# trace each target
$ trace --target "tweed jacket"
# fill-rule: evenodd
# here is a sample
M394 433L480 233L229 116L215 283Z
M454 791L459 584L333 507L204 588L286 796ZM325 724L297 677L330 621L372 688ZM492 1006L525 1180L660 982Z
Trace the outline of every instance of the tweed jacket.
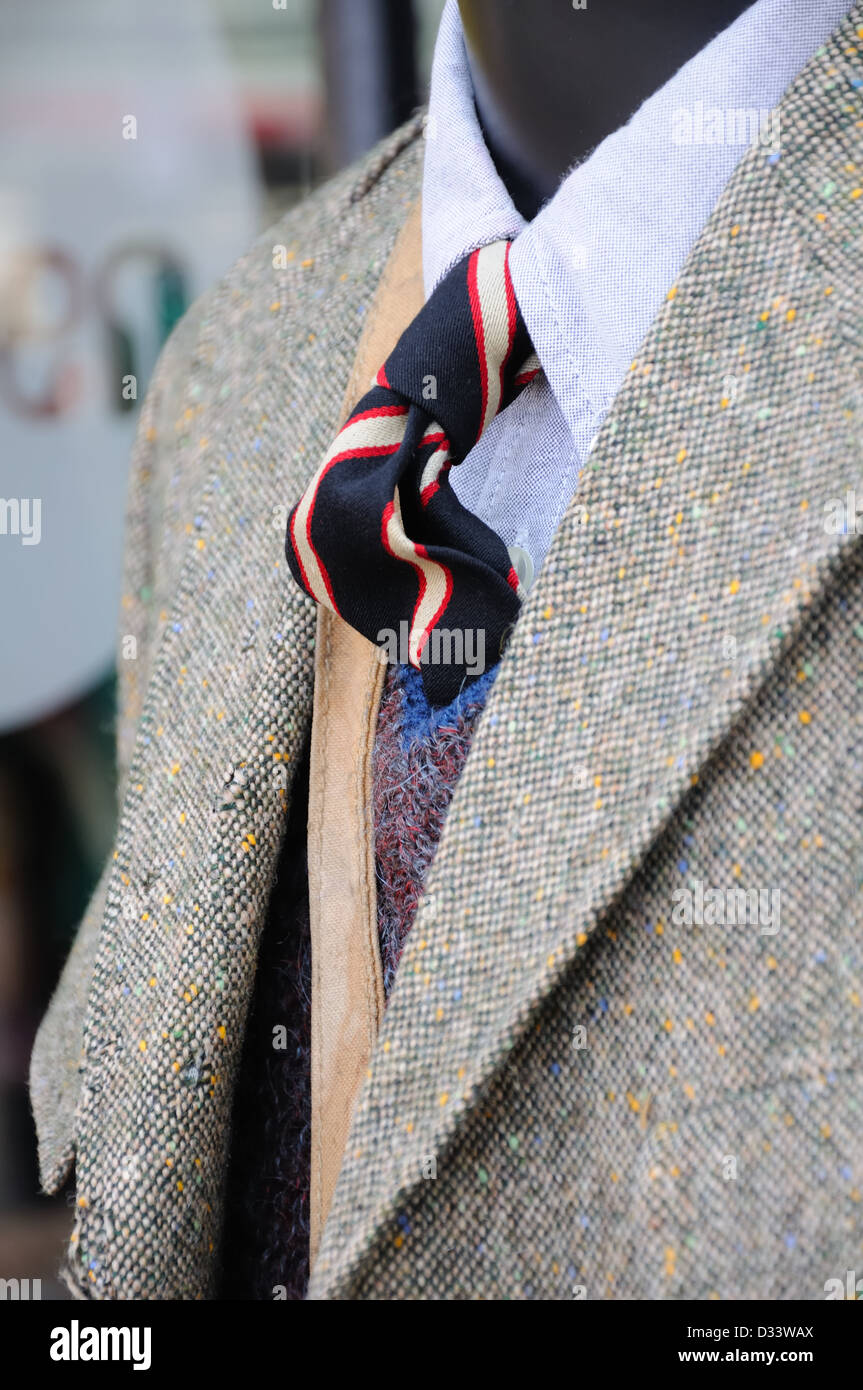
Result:
M856 4L782 100L780 157L751 148L727 187L614 402L507 649L457 787L363 1086L312 1274L310 1298L824 1298L824 1283L859 1265L863 1235L863 637L861 301L863 279L863 6ZM393 244L419 191L423 142L419 117L285 218L183 320L166 348L143 410L134 459L119 645L121 810L116 844L36 1043L31 1077L44 1187L56 1191L74 1168L77 1206L67 1276L82 1297L207 1299L216 1287L233 1092L262 923L311 708L315 609L286 576L283 519L331 440L366 312Z

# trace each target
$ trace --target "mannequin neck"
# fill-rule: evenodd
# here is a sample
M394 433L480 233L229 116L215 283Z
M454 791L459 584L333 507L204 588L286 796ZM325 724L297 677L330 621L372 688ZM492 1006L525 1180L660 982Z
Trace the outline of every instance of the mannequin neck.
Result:
M752 0L593 0L580 10L567 0L458 0L480 122L492 157L521 214L531 219L544 201L554 193L564 174L607 136L621 126L647 98L751 4Z

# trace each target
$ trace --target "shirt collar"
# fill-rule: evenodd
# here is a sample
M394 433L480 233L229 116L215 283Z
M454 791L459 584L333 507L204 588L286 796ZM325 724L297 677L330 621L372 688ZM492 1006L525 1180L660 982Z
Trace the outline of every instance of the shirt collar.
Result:
M475 111L470 73L456 0L447 0L436 43L432 73L423 182L423 270L427 294L469 250L500 238L515 239L510 259L515 291L545 373L566 419L583 418L585 394L596 413L607 408L640 344L749 142L746 113L761 113L763 157L774 161L781 157L781 136L775 108L787 86L848 10L848 0L758 0L683 67L563 180L558 190L529 224L519 215L490 157Z

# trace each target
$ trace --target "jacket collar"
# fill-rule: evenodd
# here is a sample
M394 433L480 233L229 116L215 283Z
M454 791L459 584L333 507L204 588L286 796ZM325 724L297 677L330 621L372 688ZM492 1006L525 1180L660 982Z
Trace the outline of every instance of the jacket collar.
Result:
M856 534L835 535L823 524L827 500L846 495L852 458L859 468L859 345L853 307L859 294L859 189L863 8L856 4L791 86L781 105L782 155L776 162L754 147L741 162L646 338L608 415L504 659L454 798L361 1096L310 1289L310 1297L348 1296L365 1258L389 1235L401 1201L468 1118L506 1056L565 972L573 969L656 840L714 758L810 612L829 595ZM843 399L819 389L821 354L848 365Z

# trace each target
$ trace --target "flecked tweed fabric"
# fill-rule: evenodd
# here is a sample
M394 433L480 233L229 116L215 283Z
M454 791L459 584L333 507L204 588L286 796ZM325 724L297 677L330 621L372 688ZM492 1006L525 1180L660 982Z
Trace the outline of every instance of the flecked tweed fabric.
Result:
M304 1297L308 1280L311 1094L311 953L306 846L308 803L308 752L296 774L285 839L280 853L262 937L236 1092L228 1167L222 1259L223 1276L217 1291L221 1299L296 1300Z
M258 947L277 866L296 767L309 732L316 609L288 579L282 548L288 505L302 488L334 433L367 307L420 180L422 149L419 117L287 216L186 316L166 347L145 403L133 460L119 659L122 699L118 735L122 798L117 843L36 1042L30 1076L44 1186L54 1191L75 1164L78 1207L65 1276L77 1294L98 1298L202 1298L216 1291L230 1122Z
M860 533L824 527L825 511L863 476L860 315L863 274L863 6L857 5L783 100L781 158L746 154L638 354L605 423L499 668L451 802L361 1095L309 1288L311 1298L742 1298L823 1297L824 1282L858 1266L863 1238L863 814L863 556ZM142 634L133 696L140 704L115 859L36 1047L32 1079L46 1185L57 1186L75 1153L79 1209L68 1274L77 1291L97 1297L207 1297L213 1294L230 1112L255 959L310 705L312 614L276 569L286 517L272 518L272 496L293 497L331 437L363 312L419 180L420 144L409 130L281 225L295 258L276 273L266 238L198 311L189 349L169 348L135 460L138 569L157 606L130 590L128 620ZM675 892L699 887L780 891L780 928L674 923Z

